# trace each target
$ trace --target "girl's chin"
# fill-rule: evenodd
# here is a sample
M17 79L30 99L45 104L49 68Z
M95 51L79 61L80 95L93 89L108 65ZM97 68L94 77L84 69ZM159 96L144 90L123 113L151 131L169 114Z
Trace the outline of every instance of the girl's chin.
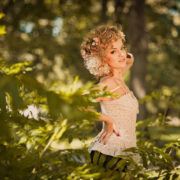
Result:
M118 69L121 70L125 68L125 66L117 66L115 67L114 68L114 69Z
M126 63L120 65L118 65L117 68L124 68L126 65Z

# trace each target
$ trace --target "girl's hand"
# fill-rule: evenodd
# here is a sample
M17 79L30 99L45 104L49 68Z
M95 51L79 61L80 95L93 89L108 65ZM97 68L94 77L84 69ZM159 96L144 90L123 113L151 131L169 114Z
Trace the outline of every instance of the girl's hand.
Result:
M107 141L112 134L113 133L114 133L118 136L120 136L120 132L119 134L117 127L116 129L115 123L111 122L109 122L105 124L105 129L104 130L99 137L98 141L103 143L104 145L108 142Z
M127 53L126 59L127 57L126 64L126 65L122 71L123 75L131 68L134 62L134 57L131 53Z
M131 53L127 53L127 64L133 64L134 61L134 57Z
M97 103L98 102L101 102L103 100L102 97L100 97L96 98Z

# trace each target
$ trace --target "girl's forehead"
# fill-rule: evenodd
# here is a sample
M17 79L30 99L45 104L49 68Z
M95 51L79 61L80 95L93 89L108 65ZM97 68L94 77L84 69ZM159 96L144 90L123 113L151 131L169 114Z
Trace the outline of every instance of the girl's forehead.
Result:
M121 39L117 39L119 40L116 40L112 42L111 43L108 47L108 49L110 49L124 45L123 44L123 43Z

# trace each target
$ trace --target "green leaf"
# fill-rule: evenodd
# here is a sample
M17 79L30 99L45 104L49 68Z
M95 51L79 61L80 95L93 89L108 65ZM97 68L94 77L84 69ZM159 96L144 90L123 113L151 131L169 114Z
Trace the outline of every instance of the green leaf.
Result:
M0 36L6 34L6 27L1 25L0 28Z
M6 15L4 13L0 12L0 19L1 19Z

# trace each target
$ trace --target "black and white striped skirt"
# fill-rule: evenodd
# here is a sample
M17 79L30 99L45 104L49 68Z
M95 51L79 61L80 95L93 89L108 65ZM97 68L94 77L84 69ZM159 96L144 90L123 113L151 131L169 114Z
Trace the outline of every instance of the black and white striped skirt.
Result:
M116 157L109 155L104 154L96 150L92 150L90 153L90 155L91 163L102 167L106 169L106 170L110 169L108 170L114 170L122 172L126 172L127 170L128 165L126 161L119 157Z

